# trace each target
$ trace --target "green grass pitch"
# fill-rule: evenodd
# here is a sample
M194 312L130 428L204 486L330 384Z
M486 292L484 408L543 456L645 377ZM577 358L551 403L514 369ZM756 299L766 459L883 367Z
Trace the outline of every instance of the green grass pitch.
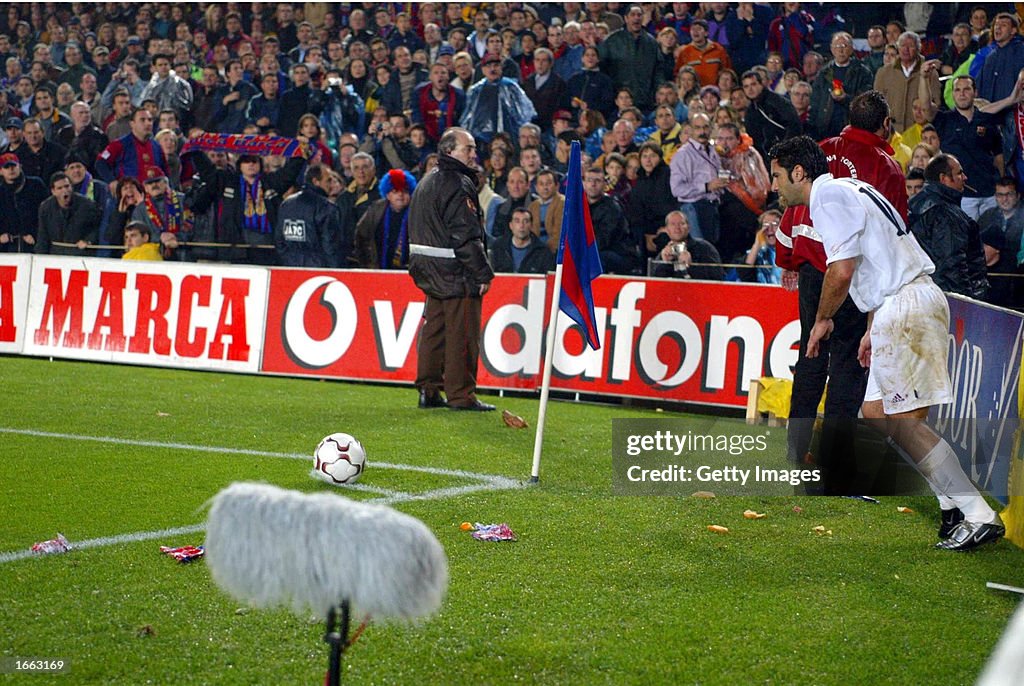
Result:
M977 678L1018 599L985 589L986 580L1022 585L1024 553L1006 541L969 556L933 551L938 510L932 498L885 498L880 506L845 499L728 497L711 500L611 495L611 419L668 416L646 410L556 402L549 407L541 484L517 489L475 490L424 500L397 500L393 506L425 521L445 547L450 562L451 585L440 615L418 625L372 624L345 657L343 684L970 684ZM0 430L0 553L20 552L60 531L74 542L202 524L204 501L234 480L258 480L307 492L332 488L309 479L310 459L200 450L203 446L297 455L309 454L322 436L338 430L354 434L366 445L371 464L360 483L391 493L425 493L485 482L426 471L374 468L374 461L503 476L525 483L532 454L533 432L505 428L497 415L415 410L415 392L404 388L0 357L5 413ZM204 561L181 565L158 552L158 545L201 544L201 531L0 563L0 658L60 658L70 662L70 672L59 676L0 676L0 683L136 684L321 684L327 660L322 620L244 608L212 586ZM521 538L517 543L480 543L458 528L462 521L508 522ZM533 398L488 398L535 424L538 404ZM357 499L386 498L377 491L344 492ZM769 514L756 522L741 517L747 507ZM709 523L728 526L728 536L707 532ZM85 436L124 439L123 443L86 441ZM816 524L832 530L832 537L811 532ZM897 514L896 505L912 506L914 514Z

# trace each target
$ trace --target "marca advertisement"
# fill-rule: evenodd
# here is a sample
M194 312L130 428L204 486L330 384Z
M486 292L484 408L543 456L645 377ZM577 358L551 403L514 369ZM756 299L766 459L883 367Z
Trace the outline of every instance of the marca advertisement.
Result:
M795 295L769 286L605 277L594 283L595 311L602 347L596 351L584 347L580 331L562 314L557 323L552 387L584 393L652 398L732 406L744 406L748 381L766 375L790 378L799 336ZM335 272L275 269L271 271L263 370L270 373L402 382L414 381L416 373L416 338L425 298L406 274L356 271ZM479 385L486 388L539 388L552 278L503 275L496 279L484 300Z
M29 280L33 259L31 255L6 254L0 256L0 353L20 353L23 348L26 312L28 304Z
M171 264L46 256L34 258L30 280L23 352L33 355L199 369L258 372L262 346L267 286L267 270L258 268Z

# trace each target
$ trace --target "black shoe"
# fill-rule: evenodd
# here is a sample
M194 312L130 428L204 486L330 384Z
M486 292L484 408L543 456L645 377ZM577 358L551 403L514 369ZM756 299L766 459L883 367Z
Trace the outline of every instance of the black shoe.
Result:
M484 403L478 400L474 400L472 404L468 405L454 405L448 404L448 407L453 410L460 411L469 411L482 412L493 411L496 409L495 405Z
M425 391L421 390L419 396L418 407L421 409L431 409L445 407L448 405L440 395L441 394L429 395Z
M943 540L949 539L953 531L964 519L962 511L958 508L947 509L941 510L941 524L938 533L938 537Z
M992 543L997 541L1005 535L1005 528L998 517L994 522L982 524L963 521L952 531L949 538L936 544L935 548L960 552L971 551L987 543Z

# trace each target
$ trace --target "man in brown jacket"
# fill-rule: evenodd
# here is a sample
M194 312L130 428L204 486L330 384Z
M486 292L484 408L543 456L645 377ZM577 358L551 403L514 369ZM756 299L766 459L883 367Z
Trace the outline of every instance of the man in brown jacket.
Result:
M532 221L532 232L545 241L551 253L556 253L558 249L560 232L565 202L565 197L558 192L558 183L554 172L549 169L544 169L537 174L535 182L538 198L529 205Z
M892 64L879 69L875 76L874 89L882 92L889 104L893 130L900 133L913 124L913 100L925 93L935 107L938 107L942 93L938 77L937 70L929 70L926 74L922 69L924 60L920 55L921 40L917 33L907 31L900 35L897 42L900 58ZM922 87L921 81L922 77L926 80Z

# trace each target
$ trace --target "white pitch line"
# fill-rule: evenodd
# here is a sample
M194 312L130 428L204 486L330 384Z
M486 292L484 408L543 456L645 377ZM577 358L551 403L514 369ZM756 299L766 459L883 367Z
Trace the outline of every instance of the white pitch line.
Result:
M475 480L476 484L443 488L417 493L398 492L365 484L353 484L343 487L352 490L376 493L382 497L369 499L365 502L387 505L403 502L435 500L482 491L522 489L526 487L526 483L502 476L457 470L383 462L371 462L374 468L395 469ZM189 450L200 452L235 454L309 460L310 455L200 445L93 436L0 427L0 434L11 434L70 440L90 441L122 445ZM205 523L157 530L137 532L77 541L69 541L74 551L203 532L206 527ZM36 557L46 557L27 550L0 552L0 564Z

